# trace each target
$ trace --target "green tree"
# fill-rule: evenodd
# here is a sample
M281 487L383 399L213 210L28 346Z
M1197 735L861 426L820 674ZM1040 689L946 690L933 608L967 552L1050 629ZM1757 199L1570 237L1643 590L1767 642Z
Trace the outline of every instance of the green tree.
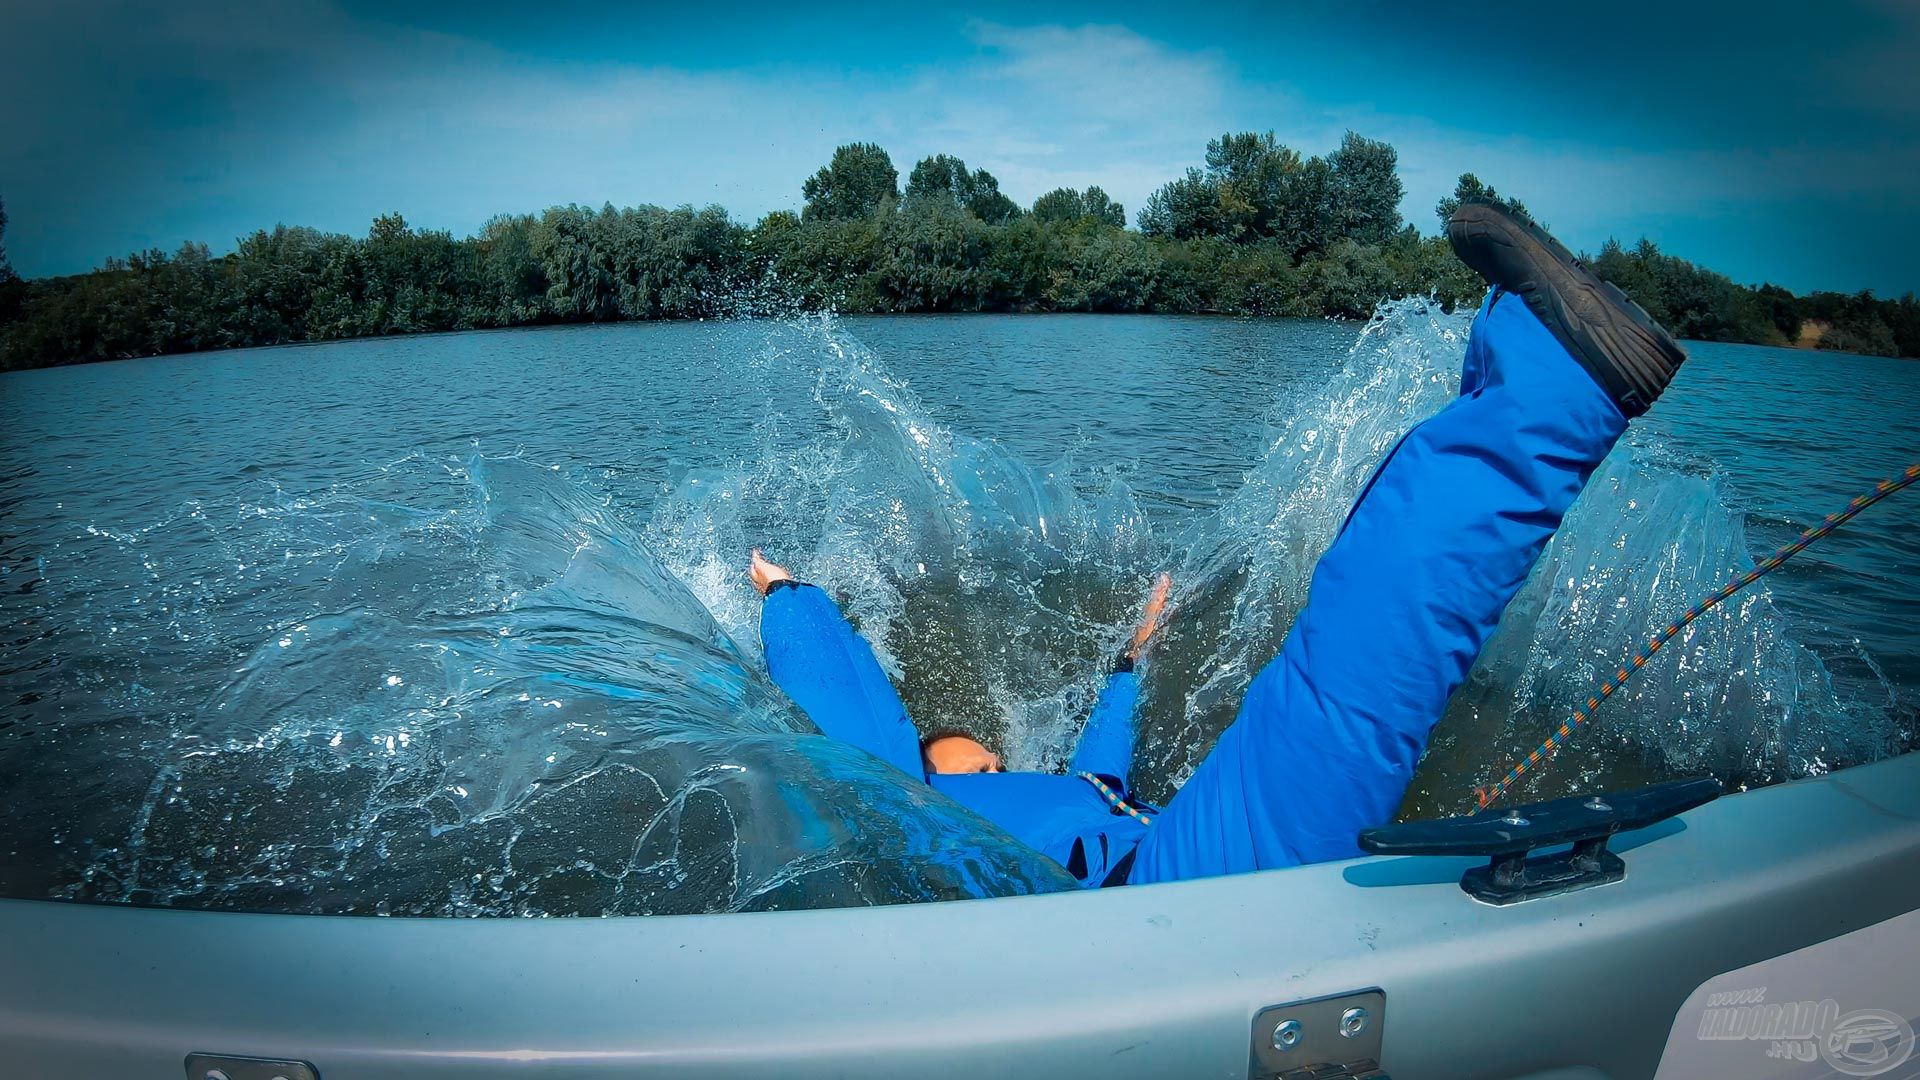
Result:
M1186 175L1153 192L1142 212L1139 226L1147 235L1186 240L1206 236L1249 242L1274 236L1288 215L1294 178L1304 167L1299 153L1279 143L1273 133L1228 133L1208 142L1205 170L1189 169Z
M1655 278L1649 260L1659 254L1652 242L1643 238L1634 254L1629 254L1615 238L1609 238L1603 245L1599 256L1591 261L1590 268L1597 276L1616 285L1658 321L1665 323L1669 317L1660 283Z
M619 297L619 316L626 319L687 318L719 313L740 278L739 270L746 262L746 235L720 207L663 209L655 206L644 206L601 215L602 246L606 248Z
M1325 157L1302 158L1298 152L1280 143L1273 133L1240 132L1224 134L1208 143L1205 170L1194 169L1151 194L1139 218L1140 229L1148 236L1176 241L1212 237L1243 243L1280 242L1296 262L1323 251L1342 237L1377 248L1394 237L1402 224L1397 206L1404 191L1397 174L1397 155L1392 146L1348 132L1340 147Z
M1220 194L1216 184L1197 168L1189 168L1183 177L1173 180L1150 194L1138 216L1138 225L1143 234L1154 238L1172 240L1190 240L1221 235Z
M259 230L241 240L230 260L235 302L231 318L235 334L248 345L267 345L306 340L309 335L307 320L320 270L321 235L313 229L278 226L271 231Z
M1611 238L1590 266L1597 275L1619 287L1678 337L1704 340L1765 343L1783 340L1759 293L1736 284L1725 276L1661 252L1651 240L1644 238L1629 253Z
M1339 180L1331 163L1326 158L1317 156L1303 161L1298 168L1287 176L1278 214L1270 227L1272 236L1291 251L1297 262L1325 250L1341 237L1342 222L1339 207Z
M801 220L799 216L788 210L777 210L766 213L753 229L753 243L755 247L770 249L778 240L788 236L801 227Z
M31 282L0 275L0 367L33 366L242 345L555 321L687 318L738 311L737 294L851 311L1094 310L1364 317L1389 296L1430 295L1453 308L1475 303L1484 287L1445 242L1399 220L1401 188L1393 147L1350 133L1326 156L1303 158L1268 134L1242 132L1211 140L1204 163L1154 193L1129 232L1124 210L1097 187L1049 191L1022 214L990 174L943 154L917 163L902 201L886 154L868 143L844 147L808 184L805 213L775 212L744 229L718 207L553 207L538 215L498 215L471 238L412 228L399 214L382 216L359 238L282 225L241 238L232 254L216 257L203 245L134 253L89 273ZM1610 239L1591 265L1683 337L1920 355L1920 302L1837 292L1794 293L1772 285L1750 288L1662 251L1648 239L1628 249ZM1445 219L1464 197L1503 198L1470 173L1437 209Z
M1300 170L1302 163L1299 153L1279 143L1272 131L1261 134L1250 132L1223 135L1209 143L1206 156L1207 176L1217 190L1217 227L1227 239L1253 240L1271 237L1289 196L1289 178Z
M1883 309L1894 340L1897 355L1908 357L1920 357L1920 302L1910 290L1898 300L1883 302Z
M980 309L993 288L988 272L991 228L953 200L941 198L909 199L906 212L888 219L883 236L883 253L875 273L879 304L887 311L963 311Z
M755 231L749 243L767 259L773 288L793 302L810 307L849 311L875 310L880 305L876 283L876 269L883 259L882 220L874 216L843 220L801 222L790 227L781 219L770 215Z
M531 215L503 215L488 219L477 239L479 261L478 284L472 323L483 326L511 326L542 321L551 315L545 301L550 283L534 250L535 218Z
M1290 315L1306 316L1322 314L1310 306L1302 286L1301 274L1288 250L1276 242L1235 246L1213 273L1217 284L1217 304L1223 310L1246 315Z
M965 203L966 208L978 218L990 224L1004 224L1020 216L1022 211L1018 204L1000 191L997 179L982 168L973 173L973 189Z
M1472 198L1486 199L1505 207L1524 220L1533 221L1532 217L1520 200L1499 196L1493 187L1485 184L1474 173L1468 172L1459 177L1453 194L1442 198L1436 206L1436 212L1443 230L1463 201Z
M808 221L843 220L868 216L885 203L898 197L898 174L886 152L876 144L854 143L838 147L829 163L804 182L802 190L806 203L802 217Z
M1798 298L1788 289L1766 282L1755 291L1756 298L1765 315L1783 341L1789 343L1795 342L1799 337L1802 323Z
M20 319L26 303L27 288L14 272L7 259L4 244L4 238L7 219L3 200L0 200L0 328ZM4 338L0 338L0 370L4 370L7 364L8 344Z
M1453 254L1450 244L1444 236L1423 237L1411 223L1381 250L1392 276L1391 293L1395 296L1431 295L1447 308L1453 310L1476 305L1487 292L1485 282Z
M1224 265L1237 253L1237 247L1215 237L1204 237L1191 240L1157 240L1151 241L1160 261L1154 292L1149 301L1150 309L1162 312L1215 312L1234 309L1232 298L1223 300Z
M1124 206L1112 200L1099 186L1091 186L1082 192L1069 188L1057 188L1037 198L1030 212L1037 220L1055 224L1068 224L1087 219L1092 219L1115 228L1125 228L1126 219Z
M1392 270L1378 248L1344 237L1302 264L1311 307L1327 314L1351 318L1364 318L1393 293Z
M1048 299L1055 309L1109 312L1133 312L1145 309L1154 293L1159 267L1158 253L1143 237L1117 230L1103 229L1075 237L1069 259L1051 275Z
M1028 214L999 230L988 254L987 279L989 290L983 306L991 310L1032 310L1048 307L1047 291L1055 272L1067 259L1068 231Z
M1030 210L1031 215L1038 221L1046 223L1066 223L1076 221L1086 213L1082 194L1071 188L1059 188L1048 192L1036 199Z
M618 292L609 258L595 243L596 224L594 211L574 205L545 210L530 232L530 249L548 283L545 304L557 317L569 321L600 321L615 318L618 313Z
M462 244L444 230L415 231L399 213L376 217L361 250L360 303L349 319L354 333L373 334L425 332L469 328L473 305L471 297L480 277L478 251L472 244Z
M363 243L347 236L330 236L324 238L317 254L318 268L314 278L307 318L309 338L323 340L358 336L368 332L365 319L367 270Z
M912 169L905 191L905 198L944 198L961 205L971 186L971 173L961 159L945 154L937 154L923 159Z
M1397 151L1388 143L1364 138L1348 130L1341 145L1327 157L1334 176L1333 211L1341 235L1367 245L1384 245L1399 232L1401 222L1399 205L1405 190L1397 173Z
M906 190L906 199L911 200L943 199L963 208L981 220L993 224L1002 224L1019 215L1021 209L1000 191L997 179L984 169L970 171L961 159L943 153L920 160L910 175Z
M1082 195L1085 216L1117 229L1123 229L1126 224L1125 206L1112 199L1098 186L1089 186Z
M4 200L0 198L0 285L14 280L16 276L9 263L4 244L4 238L8 219L5 211Z
M1894 328L1886 321L1884 308L1897 314L1898 304L1883 304L1875 298L1870 290L1862 290L1842 303L1838 314L1819 338L1819 347L1872 355L1899 356L1899 350Z

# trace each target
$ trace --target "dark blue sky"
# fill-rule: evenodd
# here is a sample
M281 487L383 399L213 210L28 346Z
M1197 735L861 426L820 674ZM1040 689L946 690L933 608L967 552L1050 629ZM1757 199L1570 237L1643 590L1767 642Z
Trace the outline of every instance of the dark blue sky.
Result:
M1491 15L1486 4L1346 2L1285 5L969 4L964 14L926 7L769 6L384 2L184 3L159 8L83 3L7 14L0 57L0 191L12 219L6 248L22 274L71 273L127 251L197 239L225 251L241 233L282 221L362 234L373 215L397 208L416 224L470 233L491 214L565 203L721 203L743 219L798 204L800 182L844 140L880 141L904 173L920 155L948 151L993 171L1022 203L1055 186L1098 183L1135 211L1149 191L1200 159L1207 139L1225 130L1268 129L1307 153L1325 152L1350 127L1400 148L1409 219L1431 232L1433 203L1465 169L1522 197L1576 249L1648 235L1668 249L1746 281L1896 294L1920 287L1920 75L1920 4L1898 0L1802 5L1760 3L1555 5Z

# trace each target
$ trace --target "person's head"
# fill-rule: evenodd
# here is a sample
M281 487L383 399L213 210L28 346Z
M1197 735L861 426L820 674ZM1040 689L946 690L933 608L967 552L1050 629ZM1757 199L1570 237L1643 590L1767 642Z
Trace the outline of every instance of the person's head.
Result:
M1004 771L1000 758L975 739L963 732L952 730L941 730L926 736L921 743L923 760L929 773L942 774L998 772Z

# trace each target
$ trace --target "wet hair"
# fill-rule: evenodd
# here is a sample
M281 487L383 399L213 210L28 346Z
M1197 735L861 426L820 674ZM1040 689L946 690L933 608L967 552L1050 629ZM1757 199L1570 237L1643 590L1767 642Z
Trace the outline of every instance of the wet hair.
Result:
M920 753L925 753L929 747L945 738L972 738L973 742L979 742L979 737L968 730L960 730L960 728L934 728L929 732L920 737ZM981 742L981 746L987 746L986 742Z
M972 740L985 746L984 742L978 739L972 732L957 728L937 728L921 737L919 744L922 759L926 760L931 745L940 740L952 737L964 738Z

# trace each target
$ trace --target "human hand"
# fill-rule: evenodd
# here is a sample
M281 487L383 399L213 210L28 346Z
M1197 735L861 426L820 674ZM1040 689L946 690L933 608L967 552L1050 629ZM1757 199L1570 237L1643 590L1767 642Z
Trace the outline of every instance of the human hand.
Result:
M758 548L754 548L752 554L749 575L754 587L763 597L776 582L792 579L792 575L784 568L767 560Z
M1171 586L1171 574L1163 572L1157 580L1126 654L1131 658L1138 660L1161 625Z

